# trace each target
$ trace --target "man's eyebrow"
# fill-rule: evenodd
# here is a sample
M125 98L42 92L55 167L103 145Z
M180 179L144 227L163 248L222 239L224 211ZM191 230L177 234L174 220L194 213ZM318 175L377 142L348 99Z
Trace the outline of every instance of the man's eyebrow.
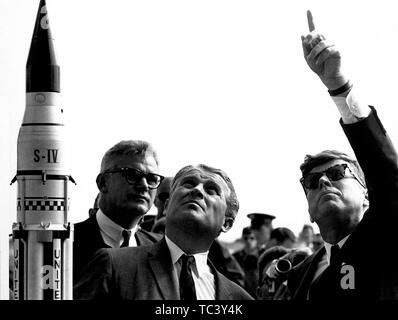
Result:
M181 176L181 180L192 178L194 176L192 174L189 174L185 175L182 177Z
M180 181L183 182L187 180L196 179L197 179L197 176L190 174L188 175L184 175L186 176L181 177Z
M211 186L216 187L219 189L221 189L221 188L220 184L216 181L212 179L209 179L204 183Z

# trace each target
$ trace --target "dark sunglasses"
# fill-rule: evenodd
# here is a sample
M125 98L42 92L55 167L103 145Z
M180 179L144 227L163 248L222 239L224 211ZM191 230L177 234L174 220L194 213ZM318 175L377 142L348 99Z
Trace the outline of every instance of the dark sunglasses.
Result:
M152 173L145 173L137 169L128 167L121 167L123 168L118 168L116 169L103 172L103 174L121 173L129 184L133 185L140 181L143 177L145 178L149 189L154 189L158 188L164 177L160 175Z
M325 174L330 181L337 181L343 179L346 175L346 169L348 169L353 177L359 182L361 186L365 187L358 177L356 176L347 164L338 164L331 167L321 172L310 173L302 177L300 181L302 185L305 190L316 189L318 188L320 178Z

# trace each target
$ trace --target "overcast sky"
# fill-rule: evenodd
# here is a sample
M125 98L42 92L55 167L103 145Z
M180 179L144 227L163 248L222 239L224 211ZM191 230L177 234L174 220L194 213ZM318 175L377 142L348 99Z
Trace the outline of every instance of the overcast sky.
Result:
M64 122L68 131L65 142L69 144L70 172L78 184L71 187L70 222L77 222L85 219L97 193L95 181L104 152L118 141L128 139L142 139L152 142L158 151L162 175L174 175L183 165L203 163L224 169L231 177L241 203L241 209L233 229L221 238L229 242L240 236L241 229L249 223L248 212L265 212L277 216L273 226L287 226L297 234L304 223L309 223L306 200L298 180L300 176L299 166L305 154L333 148L353 154L338 122L339 115L325 88L307 66L302 55L300 35L307 33L306 9L312 9L316 28L341 48L347 72L364 103L375 105L392 139L398 143L396 79L398 53L396 37L397 27L395 1L308 1L286 0L282 1L184 0L133 1L123 0L47 0L48 12L61 72L62 105L65 115ZM0 1L0 161L1 165L0 182L2 217L2 247L16 217L16 184L8 186L16 171L16 142L25 107L25 67L39 1L24 0Z

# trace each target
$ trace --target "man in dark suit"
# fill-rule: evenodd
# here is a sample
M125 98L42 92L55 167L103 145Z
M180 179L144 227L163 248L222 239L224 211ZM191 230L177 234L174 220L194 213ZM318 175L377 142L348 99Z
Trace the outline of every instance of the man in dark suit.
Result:
M229 279L243 287L244 283L244 273L239 264L225 246L216 239L212 244L210 248L208 257L217 270ZM165 234L166 220L164 209L166 202L169 198L173 177L165 177L157 190L154 204L157 208L158 212L156 217L156 221L151 231L154 232Z
M102 160L100 173L96 180L99 191L96 212L92 211L89 218L82 222L75 224L74 239L74 283L76 283L80 273L84 267L92 258L95 252L101 248L118 248L122 246L137 246L150 244L159 241L162 236L142 230L138 224L142 216L146 214L153 204L156 190L163 178L158 173L158 159L156 153L150 144L144 141L129 140L131 141L121 141L106 152Z
M367 300L398 299L398 260L393 258L397 245L395 234L398 220L398 175L397 154L373 107L363 106L356 100L352 86L342 71L340 52L315 31L312 15L308 11L309 34L302 38L304 55L309 66L317 74L328 89L342 116L340 123L354 151L358 161L340 152L327 150L313 156L307 155L301 167L302 175L301 181L307 198L311 220L318 224L325 246L289 272L288 285L295 300L343 300L360 299Z
M156 244L134 248L106 249L100 250L86 268L74 290L76 299L116 299L141 300L146 299L155 300L159 299L206 300L253 299L246 291L217 271L207 257L210 246L220 233L228 231L232 226L239 208L239 204L231 180L223 171L204 165L185 167L179 171L173 180L169 198L165 206L166 224L166 233L164 238Z

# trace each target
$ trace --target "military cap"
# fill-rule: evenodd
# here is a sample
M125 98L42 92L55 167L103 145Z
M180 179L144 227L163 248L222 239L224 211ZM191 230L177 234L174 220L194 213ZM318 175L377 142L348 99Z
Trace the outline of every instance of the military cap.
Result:
M250 219L251 219L251 226L256 229L257 229L262 225L266 224L270 222L277 217L274 216L269 214L263 213L250 213L246 216Z

